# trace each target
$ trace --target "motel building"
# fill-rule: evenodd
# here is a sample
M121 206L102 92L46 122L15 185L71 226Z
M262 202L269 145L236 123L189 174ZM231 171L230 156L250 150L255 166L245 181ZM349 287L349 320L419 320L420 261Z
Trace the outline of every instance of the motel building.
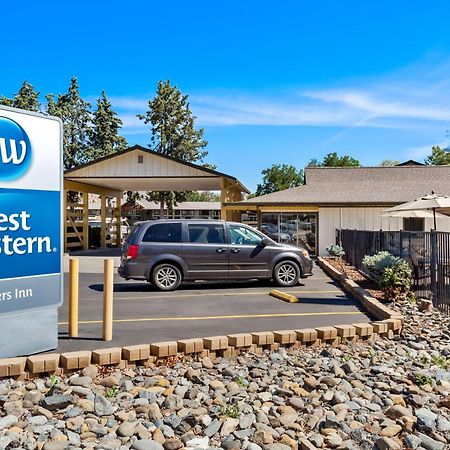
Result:
M159 218L159 205L143 200L131 207L124 199L124 191L211 191L220 192L220 202L179 204L172 212L164 215L168 218L217 218L246 223L257 228L276 241L305 247L313 255L325 255L327 246L336 242L336 229L348 229L396 231L400 230L413 231L431 230L432 219L391 217L384 213L386 209L432 192L442 195L450 195L450 166L427 166L411 161L392 167L309 167L305 169L305 185L245 200L249 190L237 179L230 175L162 155L140 146L133 146L123 151L65 172L64 177L64 190L76 193L75 200L66 202L65 250L89 249L90 222L95 218L96 225L100 230L100 247L119 247L126 232L124 221L130 225L137 220L151 220ZM450 231L450 218L438 218L437 227L439 231Z
M310 167L305 169L305 185L237 202L228 202L222 207L226 210L240 211L247 217L253 215L256 219L256 226L265 233L275 240L303 246L314 255L326 255L326 246L336 243L336 229L342 229L398 231L429 231L433 226L432 219L416 218L401 218L389 217L383 210L433 192L450 196L450 166L426 166L411 160L399 165L391 167ZM450 231L450 218L439 217L437 221L437 231Z

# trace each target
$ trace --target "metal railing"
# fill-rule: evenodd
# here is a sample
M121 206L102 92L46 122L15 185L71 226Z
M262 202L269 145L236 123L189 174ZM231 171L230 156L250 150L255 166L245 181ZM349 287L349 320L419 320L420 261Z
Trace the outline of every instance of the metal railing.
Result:
M362 269L362 261L365 255L373 255L380 251L386 251L407 261L412 269L413 275L413 284L412 288L416 296L432 298L434 306L450 314L450 233L433 231L427 232L387 231L367 231L343 229L337 229L336 234L336 242L343 247L345 254L344 259L358 269Z

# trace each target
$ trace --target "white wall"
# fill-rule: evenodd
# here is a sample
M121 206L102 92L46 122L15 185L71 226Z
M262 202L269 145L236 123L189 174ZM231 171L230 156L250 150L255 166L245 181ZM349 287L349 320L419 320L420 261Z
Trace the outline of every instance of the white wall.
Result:
M318 224L319 234L319 255L326 255L325 248L329 245L335 243L336 229L341 228L364 230L372 230L397 231L403 228L403 218L382 217L386 208L366 207L319 207L319 214ZM437 219L437 231L450 231L450 218ZM425 219L425 230L430 230L433 226L433 219Z

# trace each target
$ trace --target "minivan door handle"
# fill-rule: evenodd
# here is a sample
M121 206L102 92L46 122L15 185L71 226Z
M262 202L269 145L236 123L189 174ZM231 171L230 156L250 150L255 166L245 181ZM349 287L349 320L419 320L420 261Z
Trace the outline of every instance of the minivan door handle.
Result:
M238 248L232 248L231 251L233 253L239 253L240 251L240 249Z
M226 251L226 248L217 248L216 251L218 253L222 253Z

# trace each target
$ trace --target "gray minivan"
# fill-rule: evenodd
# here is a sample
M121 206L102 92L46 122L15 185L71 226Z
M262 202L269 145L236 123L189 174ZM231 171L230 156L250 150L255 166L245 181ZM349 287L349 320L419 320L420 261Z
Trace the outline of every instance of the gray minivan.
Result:
M312 262L306 249L278 243L251 227L240 223L215 220L189 220L161 220L142 222L135 225L123 246L123 252L118 273L122 278L148 281L161 290L169 291L177 288L183 280L189 281L198 280L227 280L272 279L277 285L287 287L296 285L300 278L304 278L312 274Z

